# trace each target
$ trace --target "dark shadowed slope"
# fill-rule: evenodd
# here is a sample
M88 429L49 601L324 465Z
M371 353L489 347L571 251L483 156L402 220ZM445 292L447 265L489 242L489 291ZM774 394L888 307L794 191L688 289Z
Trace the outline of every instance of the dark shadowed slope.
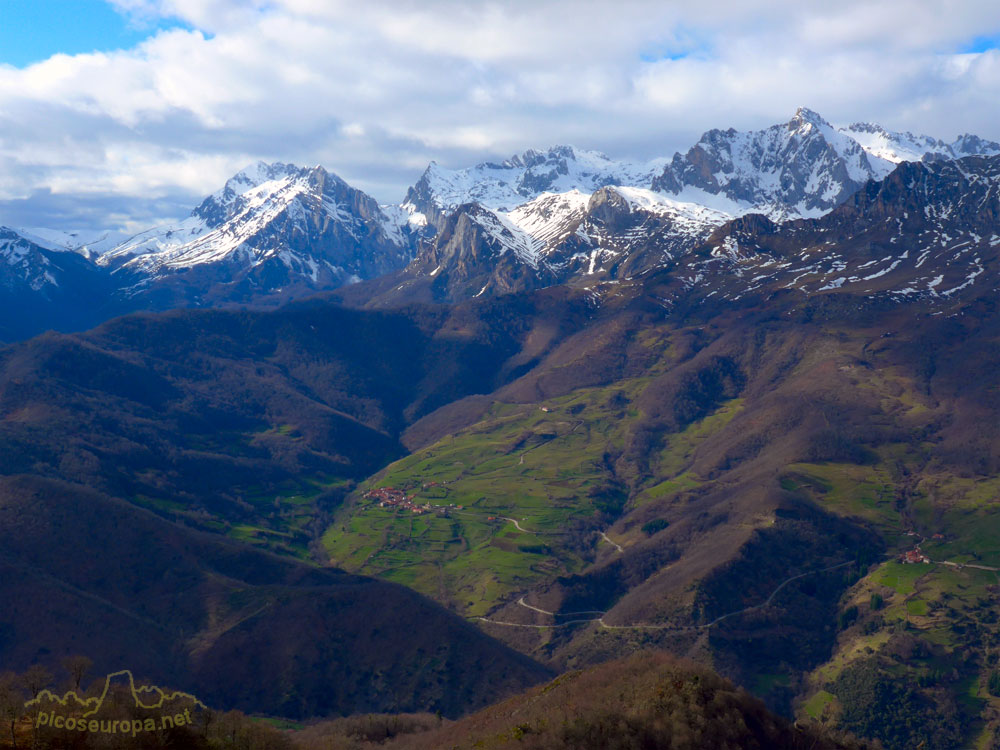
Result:
M545 669L489 638L445 610L404 587L306 565L176 525L126 503L51 480L7 476L0 483L0 665L21 671L32 662L44 663L55 673L60 659L72 653L87 653L95 660L95 673L127 669L157 683L181 686L209 704L295 718L364 712L422 710L457 715L547 677Z
M403 428L421 415L469 394L488 392L513 377L560 336L585 321L586 306L555 290L532 299L515 298L450 309L376 313L354 311L319 302L271 313L188 312L125 317L84 335L48 334L0 352L0 475L27 474L61 479L109 493L186 522L301 554L309 543L315 518L335 505L350 485L404 452L398 441Z

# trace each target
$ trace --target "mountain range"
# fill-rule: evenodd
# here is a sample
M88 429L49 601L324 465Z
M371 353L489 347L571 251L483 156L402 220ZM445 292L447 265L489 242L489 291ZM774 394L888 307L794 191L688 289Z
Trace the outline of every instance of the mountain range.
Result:
M951 143L862 123L836 129L816 113L801 107L788 122L755 132L710 130L685 153L643 163L615 160L599 153L560 145L543 152L530 150L502 162L449 171L432 162L399 205L383 205L322 168L258 163L238 173L178 224L153 228L115 244L107 233L86 237L49 231L3 228L1 252L9 306L0 335L11 341L51 328L76 331L124 312L182 307L271 306L365 280L380 279L381 289L368 293L368 304L395 305L407 301L452 301L562 283L588 286L627 278L665 264L688 251L729 220L757 213L777 222L822 216L850 198L869 181L882 181L901 163L946 161L1000 153L1000 145L966 134Z

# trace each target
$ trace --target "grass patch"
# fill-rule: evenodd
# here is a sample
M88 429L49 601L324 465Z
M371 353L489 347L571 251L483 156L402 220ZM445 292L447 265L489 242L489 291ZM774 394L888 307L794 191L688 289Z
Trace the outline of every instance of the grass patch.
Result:
M765 696L771 692L777 687L784 687L789 685L789 677L787 674L775 673L763 673L756 675L751 692L759 696Z
M132 500L135 504L147 508L164 513L183 513L187 510L187 506L183 503L162 498L156 498L143 495L135 495Z
M743 410L743 399L737 398L723 403L717 410L700 420L692 423L682 431L667 437L663 448L653 463L656 476L674 479L685 473L693 461L695 453L704 441L719 432Z
M862 518L872 523L884 533L897 531L900 526L899 512L894 505L895 487L889 470L883 465L862 465L843 463L801 463L789 465L778 481L785 490L804 492L819 504L838 515Z
M836 697L832 694L825 690L820 690L812 696L803 704L802 709L806 715L815 720L820 720L827 708L836 705Z
M908 564L892 561L884 564L873 575L875 580L878 584L892 589L903 596L908 596L916 591L916 582L930 572L930 566L923 564Z
M662 481L638 494L633 501L634 507L640 507L654 501L664 500L680 493L698 488L702 483L690 472L685 472L673 478Z

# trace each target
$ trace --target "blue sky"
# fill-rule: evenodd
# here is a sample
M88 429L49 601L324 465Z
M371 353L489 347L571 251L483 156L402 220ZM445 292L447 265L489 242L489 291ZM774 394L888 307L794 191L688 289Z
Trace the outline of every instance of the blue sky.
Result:
M950 140L967 131L1000 142L1000 3L991 0L849 0L820 4L789 0L700 0L695 3L631 0L602 3L577 0L29 0L0 0L0 225L139 229L183 216L239 169L259 159L324 166L383 202L398 202L432 159L446 167L460 167L558 143L593 149L621 158L671 157L712 128L756 129L788 120L799 106L808 106L836 125L864 121Z
M117 50L131 48L160 29L179 27L181 22L164 18L141 22L119 11L103 0L0 0L0 62L20 67L43 60L57 53L72 54Z
M994 35L990 36L978 36L974 38L967 44L962 47L962 51L968 53L982 53L1000 48L1000 35Z

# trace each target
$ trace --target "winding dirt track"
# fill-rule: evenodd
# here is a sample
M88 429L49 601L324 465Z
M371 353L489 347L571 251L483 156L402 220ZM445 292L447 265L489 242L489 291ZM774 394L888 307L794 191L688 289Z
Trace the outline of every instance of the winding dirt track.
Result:
M667 630L677 632L689 632L707 629L728 618L768 607L779 593L789 584L804 577L837 569L851 564L855 561L848 561L821 569L798 574L783 581L774 589L765 601L755 605L724 614L706 624L678 627L671 624L638 624L618 625L606 623L604 619L605 611L586 611L563 613L551 612L526 603L523 596L517 600L517 604L530 610L556 618L592 614L600 615L592 618L566 620L550 624L527 624L494 620L484 617L474 618L480 621L500 626L541 629L555 629L583 623L598 623L601 628L620 630ZM1000 573L1000 568L971 563L959 563L951 561L929 561L933 564L940 564L958 568L972 568ZM618 552L623 552L623 548L609 538L603 531L599 535L607 542L616 547ZM536 534L521 527L515 519L497 516L512 523L522 532ZM894 557L895 553L887 553L885 557Z
M542 629L551 629L567 627L575 624L596 622L602 627L608 629L625 629L668 630L676 632L689 632L707 629L728 618L756 610L765 608L770 605L781 590L794 581L810 575L831 571L852 564L852 560L821 569L798 574L783 581L775 588L764 602L721 615L709 623L680 627L669 624L643 624L617 625L605 623L603 616L607 612L591 611L564 613L553 613L527 604L522 596L517 603L525 608L554 617L588 614L599 614L601 617L569 620L562 622L544 625L516 623L494 620L484 617L475 618L481 621L500 626Z

